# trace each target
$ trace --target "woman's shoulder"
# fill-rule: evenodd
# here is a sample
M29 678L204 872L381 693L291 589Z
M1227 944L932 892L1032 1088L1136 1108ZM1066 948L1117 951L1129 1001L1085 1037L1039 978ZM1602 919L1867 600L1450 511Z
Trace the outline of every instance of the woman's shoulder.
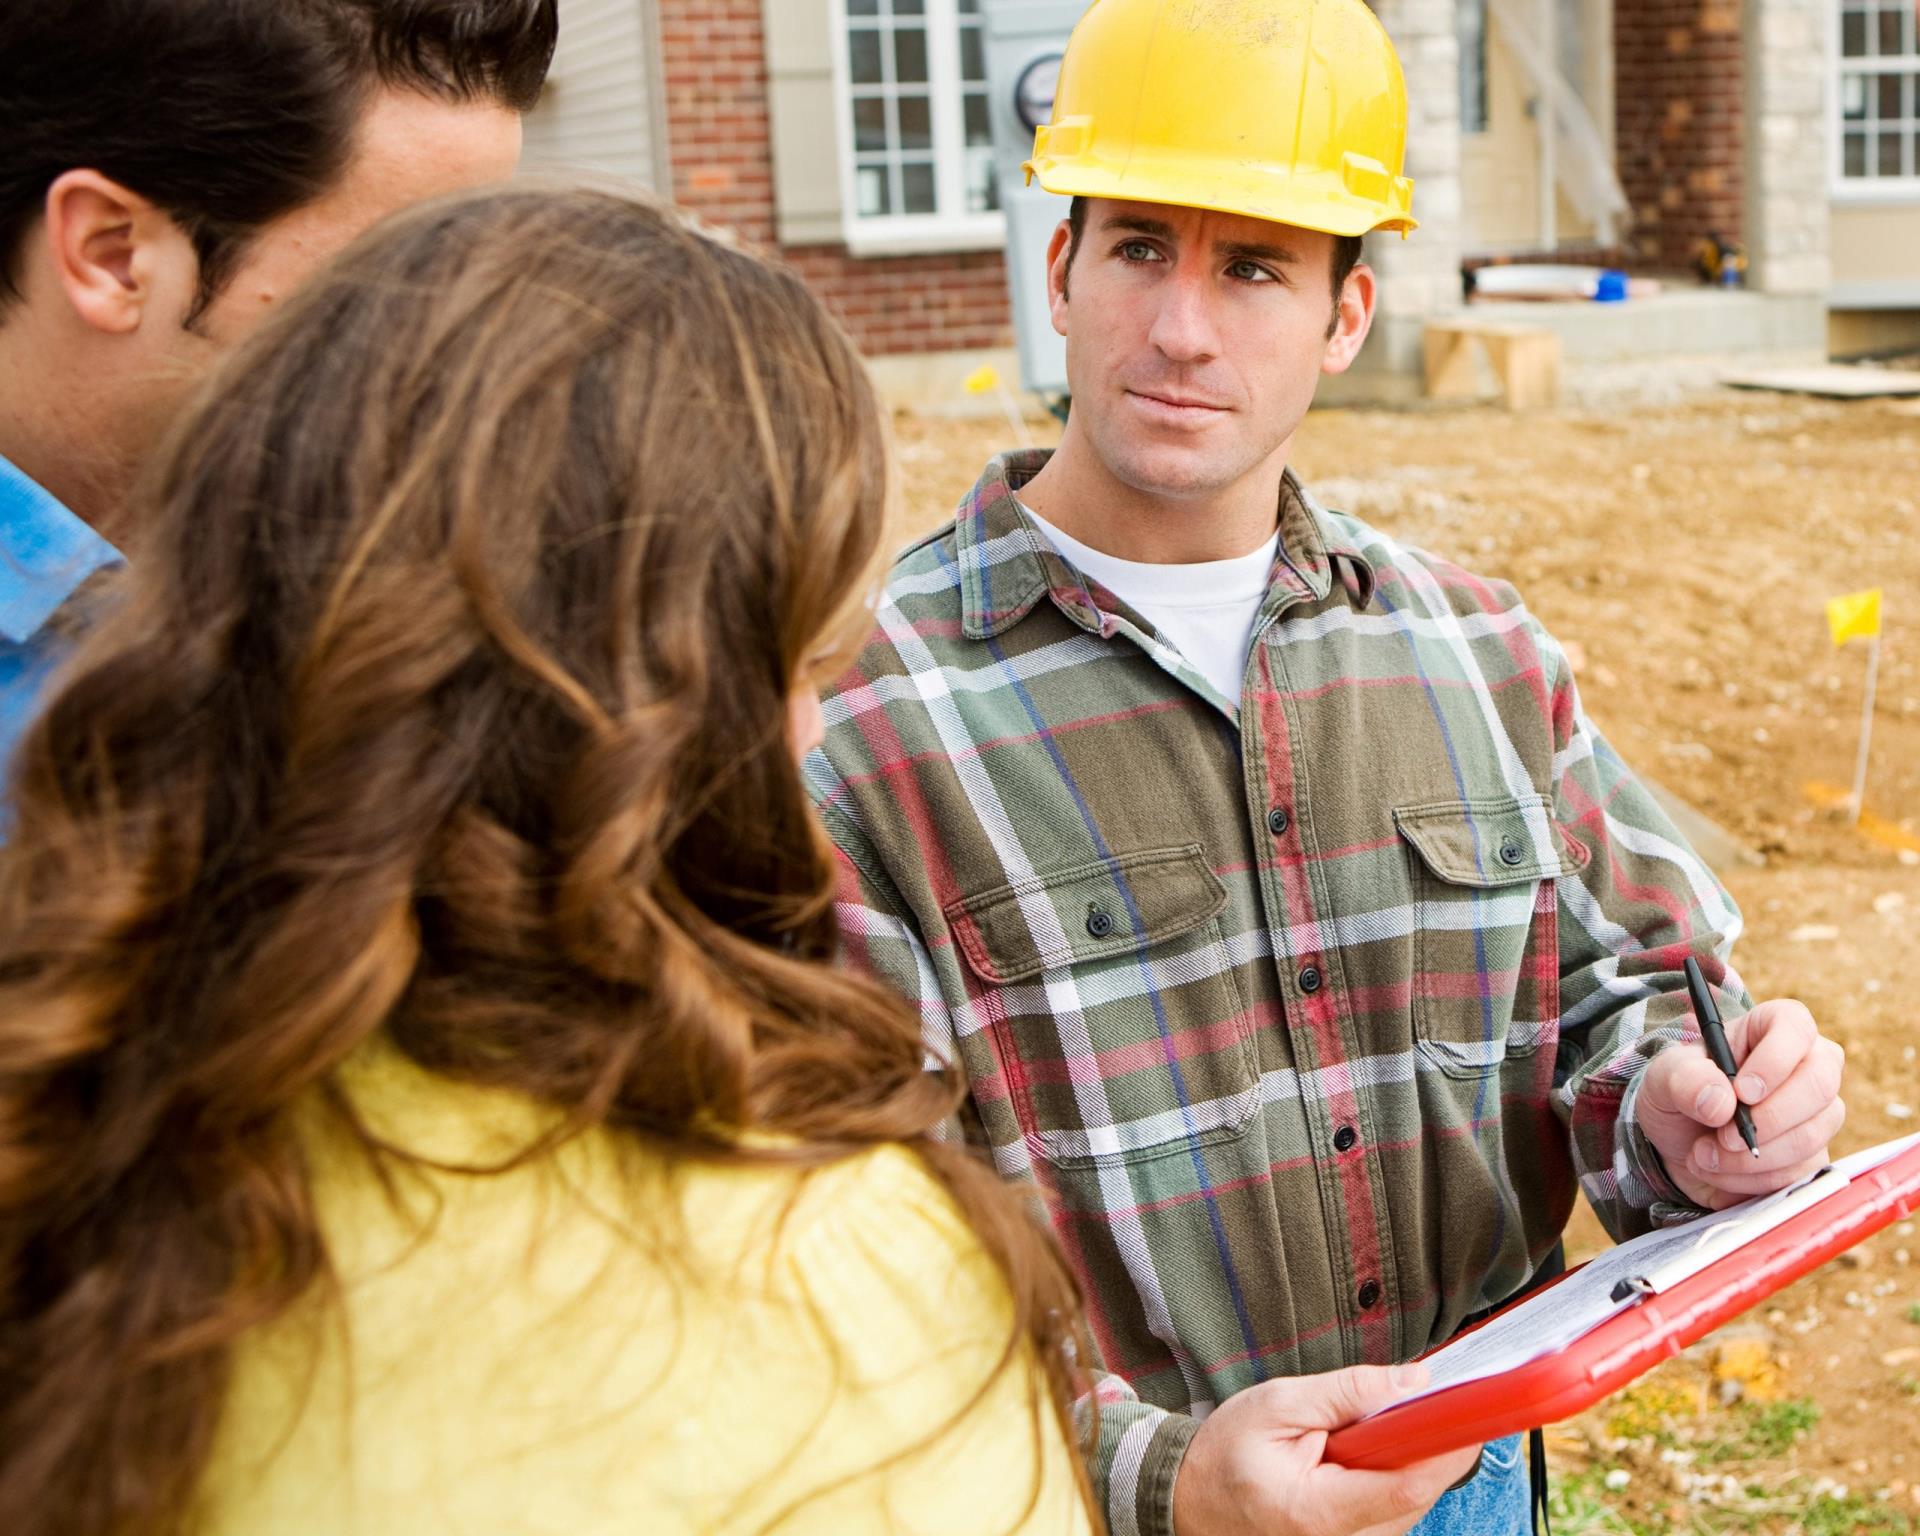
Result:
M777 1136L751 1133L742 1141L749 1157L709 1159L601 1126L568 1136L563 1115L516 1092L456 1082L419 1066L388 1042L373 1042L347 1064L340 1081L356 1123L350 1132L319 1109L308 1125L310 1147L323 1176L361 1194L392 1198L388 1179L366 1179L363 1132L437 1185L435 1207L444 1215L444 1203L549 1204L556 1185L617 1225L623 1217L684 1218L693 1250L717 1259L736 1258L746 1248L804 1255L870 1229L889 1237L888 1247L903 1258L921 1250L936 1255L976 1246L964 1216L918 1154L904 1143L883 1143L823 1163L806 1157L796 1143Z
M875 1226L892 1234L903 1248L922 1246L937 1250L977 1246L977 1241L956 1203L919 1154L907 1143L883 1143L794 1174L798 1181L794 1210L798 1223L793 1235L797 1244L817 1241L823 1233L837 1236Z
M448 1254L465 1249L464 1233L513 1231L548 1248L608 1245L709 1275L771 1265L769 1276L858 1280L862 1254L893 1279L917 1271L937 1273L981 1251L966 1218L920 1156L906 1144L884 1143L826 1162L811 1161L791 1142L764 1134L746 1137L747 1159L709 1159L601 1126L567 1136L561 1115L517 1093L459 1083L421 1068L389 1045L360 1052L341 1080L358 1122L351 1132L316 1115L308 1140L334 1240L387 1230L392 1241L365 1256L383 1269L399 1244L412 1251L423 1235ZM372 1172L361 1132L402 1155L383 1175Z
M964 1312L987 1320L1004 1334L1007 1297L994 1265L953 1197L910 1145L881 1144L817 1166L799 1167L785 1164L691 1165L680 1171L679 1208L690 1231L703 1231L709 1259L722 1263L755 1256L782 1277L780 1289L796 1288L817 1302L832 1299L829 1317L866 1316L863 1325L846 1330L869 1338L880 1309L908 1314L963 1304Z
M957 1531L943 1518L895 1519L901 1508L964 1509L980 1467L1018 1468L999 1527L1071 1530L1071 1457L1057 1432L1035 1442L1040 1384L1029 1352L1015 1345L1011 1293L959 1207L912 1147L886 1144L810 1168L788 1161L702 1162L598 1129L495 1174L406 1167L384 1178L340 1141L317 1143L318 1207L335 1264L345 1329L277 1327L242 1351L206 1531L365 1532L431 1526L483 1532L599 1532L643 1526L664 1532L733 1530L805 1506L797 1531ZM410 1149L455 1160L512 1152L549 1122L527 1104L423 1077L390 1059L354 1082L354 1103L377 1133L411 1128Z

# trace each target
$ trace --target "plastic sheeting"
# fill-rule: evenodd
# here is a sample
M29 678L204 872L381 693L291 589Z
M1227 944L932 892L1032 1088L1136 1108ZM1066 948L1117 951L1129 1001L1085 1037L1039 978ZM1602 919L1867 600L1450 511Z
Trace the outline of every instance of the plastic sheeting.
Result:
M1534 19L1531 0L1487 0L1488 12L1499 27L1510 52L1550 110L1558 138L1554 160L1555 179L1571 203L1594 227L1596 244L1615 244L1630 206L1605 141L1584 98L1549 55Z

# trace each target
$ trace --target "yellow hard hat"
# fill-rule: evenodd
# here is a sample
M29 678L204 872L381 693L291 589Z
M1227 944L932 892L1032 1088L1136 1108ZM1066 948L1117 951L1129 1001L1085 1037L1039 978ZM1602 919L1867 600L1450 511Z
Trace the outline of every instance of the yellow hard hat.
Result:
M1402 69L1384 27L1362 0L1095 0L1074 29L1062 62L1051 122L1040 127L1026 173L1048 192L1213 209L1346 236L1384 228L1410 233L1413 182L1402 174L1407 127L1407 97Z

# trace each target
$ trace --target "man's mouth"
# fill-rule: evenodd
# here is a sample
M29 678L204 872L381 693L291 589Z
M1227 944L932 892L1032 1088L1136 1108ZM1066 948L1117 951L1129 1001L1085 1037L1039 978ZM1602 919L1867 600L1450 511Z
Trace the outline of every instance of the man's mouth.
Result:
M1177 393L1131 389L1128 393L1152 406L1163 407L1173 411L1199 413L1218 413L1226 411L1229 407L1204 398Z

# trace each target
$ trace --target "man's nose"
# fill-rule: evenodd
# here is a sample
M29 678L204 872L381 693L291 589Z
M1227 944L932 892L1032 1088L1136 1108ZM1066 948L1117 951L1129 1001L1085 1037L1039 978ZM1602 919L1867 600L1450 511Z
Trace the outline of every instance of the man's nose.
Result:
M1160 304L1149 337L1153 345L1172 361L1184 363L1203 361L1219 353L1219 332L1214 308L1216 293L1203 268L1180 264L1160 286Z

